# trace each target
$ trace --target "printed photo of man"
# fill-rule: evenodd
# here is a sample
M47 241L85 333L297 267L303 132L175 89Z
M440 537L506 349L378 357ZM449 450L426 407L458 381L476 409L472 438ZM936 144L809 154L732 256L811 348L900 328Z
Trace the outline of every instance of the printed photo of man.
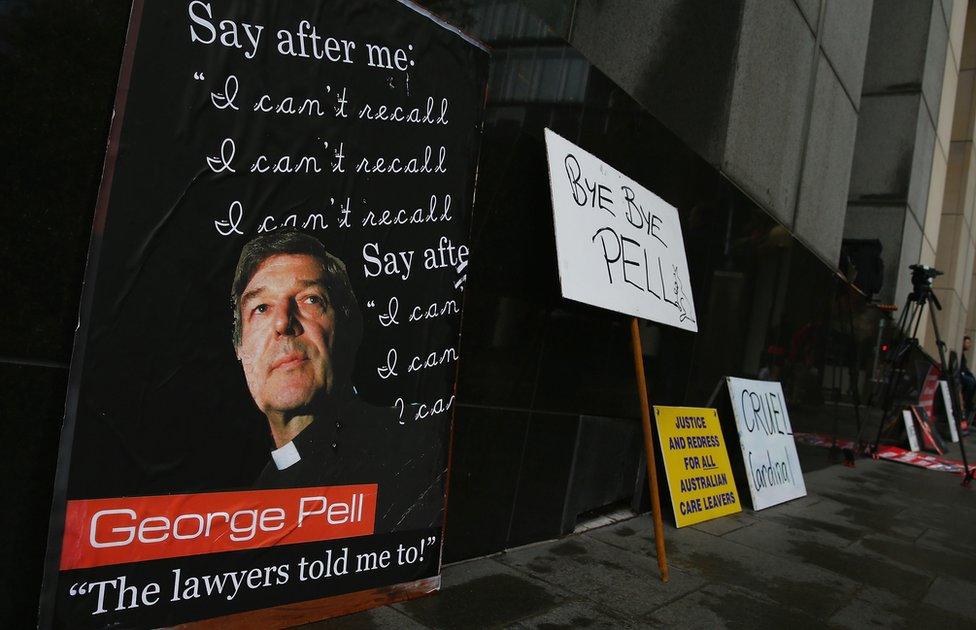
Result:
M234 315L233 342L251 396L259 411L266 417L275 449L255 485L261 488L273 488L378 483L377 531L426 527L436 524L442 507L441 479L444 471L435 468L439 453L434 452L436 425L402 425L394 409L372 406L360 400L351 381L356 356L363 334L362 316L344 263L327 251L318 239L289 228L259 235L244 246L235 273L231 294Z

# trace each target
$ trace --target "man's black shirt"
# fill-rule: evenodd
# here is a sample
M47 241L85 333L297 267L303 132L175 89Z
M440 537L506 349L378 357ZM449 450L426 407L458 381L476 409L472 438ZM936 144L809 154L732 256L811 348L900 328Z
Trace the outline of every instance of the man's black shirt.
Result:
M369 405L354 397L327 419L319 416L293 440L301 460L280 471L273 460L267 464L255 483L257 488L288 488L361 484L378 484L375 533L429 528L441 526L446 468L446 440L438 439L440 430L446 424L441 420L410 420L401 425L396 410Z

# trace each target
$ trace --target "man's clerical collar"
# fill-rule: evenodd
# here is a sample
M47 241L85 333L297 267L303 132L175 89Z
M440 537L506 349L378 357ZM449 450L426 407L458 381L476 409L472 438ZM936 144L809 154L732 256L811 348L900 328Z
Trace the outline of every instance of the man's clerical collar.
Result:
M289 441L288 443L281 447L272 451L271 454L276 467L279 471L286 469L301 460L301 456L293 441Z

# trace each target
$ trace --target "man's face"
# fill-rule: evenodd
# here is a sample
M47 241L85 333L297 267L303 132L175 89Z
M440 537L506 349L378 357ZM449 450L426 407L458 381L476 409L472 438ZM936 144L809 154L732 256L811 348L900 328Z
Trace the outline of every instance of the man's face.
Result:
M970 338L964 338L963 344L963 348L966 352L967 351L971 348L972 344L972 342Z
M303 413L313 401L332 391L334 384L333 354L335 330L335 312L325 288L325 269L317 258L307 255L280 254L271 256L259 265L244 290L241 299L241 339L237 351L250 392L260 410L265 413Z

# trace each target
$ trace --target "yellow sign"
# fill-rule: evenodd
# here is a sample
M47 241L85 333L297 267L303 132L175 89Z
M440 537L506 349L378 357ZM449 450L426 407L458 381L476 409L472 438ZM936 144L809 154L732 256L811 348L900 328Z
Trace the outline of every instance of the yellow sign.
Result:
M654 406L654 410L667 479L677 528L742 511L731 469L729 457L724 443L716 409L703 408Z

